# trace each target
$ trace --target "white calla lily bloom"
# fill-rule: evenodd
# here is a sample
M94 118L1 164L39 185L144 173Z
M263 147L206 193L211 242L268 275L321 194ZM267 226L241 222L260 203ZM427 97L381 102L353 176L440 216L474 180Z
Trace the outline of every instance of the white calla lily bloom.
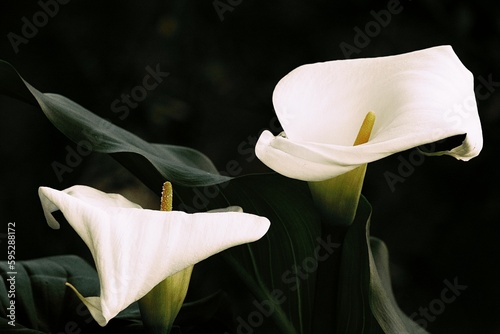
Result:
M187 213L176 211L159 211L143 209L138 205L117 194L108 194L86 186L74 186L63 191L43 187L39 187L39 195L45 216L50 227L56 229L60 227L52 213L59 210L89 248L94 259L100 282L100 296L84 297L74 288L79 297L88 308L95 320L102 326L132 303L140 299L164 279L217 253L234 246L255 241L261 238L268 230L270 223L267 218L241 212Z
M450 150L432 153L435 155L448 155L466 161L478 155L482 147L482 132L474 92L473 77L470 71L466 69L450 46L440 46L399 55L374 58L341 60L310 64L298 67L280 80L273 93L273 103L285 133L275 137L270 131L264 131L256 144L256 154L266 165L285 176L306 181L321 181L335 177L362 165L402 151L457 135L467 135L461 145ZM376 120L369 142L356 146L352 146L360 125L368 111L376 114Z

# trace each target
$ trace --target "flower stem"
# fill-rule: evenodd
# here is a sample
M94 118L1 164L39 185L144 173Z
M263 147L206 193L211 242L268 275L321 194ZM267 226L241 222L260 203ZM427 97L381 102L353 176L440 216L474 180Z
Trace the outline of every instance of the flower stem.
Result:
M157 285L149 292L145 296L139 300L139 306L144 325L149 333L160 334L168 334L172 327L175 319L183 304L188 288L193 268L193 265L168 277ZM161 201L161 211L172 211L172 206L173 191L171 183L167 181L163 185Z

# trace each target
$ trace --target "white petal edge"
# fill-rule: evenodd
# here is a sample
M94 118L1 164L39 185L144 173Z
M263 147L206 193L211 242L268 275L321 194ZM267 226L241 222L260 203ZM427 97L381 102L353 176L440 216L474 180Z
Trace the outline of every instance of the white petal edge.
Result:
M482 133L474 94L472 74L462 64L450 46L441 46L394 56L365 59L343 60L305 65L293 70L277 84L273 97L276 112L286 132L286 138L264 131L258 141L256 147L256 156L272 169L286 176L306 181L319 181L334 177L353 169L362 164L374 161L395 153L457 135L466 134L465 142L449 151L438 152L433 155L449 155L465 161L478 155L482 147ZM370 142L356 147L351 146L367 111L373 111L377 117Z
M84 198L104 198L106 194L90 187L75 186L62 191L40 186L39 194L48 224L55 229L60 226L51 214L59 208L66 219L90 249L95 262L101 286L100 296L83 297L78 293L96 321L102 326L133 302L138 300L165 278L228 248L260 239L269 229L270 223L267 218L239 212L224 212L188 214L183 212L147 210L129 206L131 202L120 199L117 201L126 207L113 206L105 207L88 204L80 195L85 194ZM111 198L117 199L118 195L111 194ZM239 210L237 206L229 210ZM115 199L111 203L118 203Z

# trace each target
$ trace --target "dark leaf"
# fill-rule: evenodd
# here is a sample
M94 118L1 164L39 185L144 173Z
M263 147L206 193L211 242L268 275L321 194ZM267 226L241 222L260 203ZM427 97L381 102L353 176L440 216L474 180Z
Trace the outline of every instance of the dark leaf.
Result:
M15 268L9 268L6 262L0 264L0 272L3 284L0 285L0 327L2 333L66 333L70 332L89 333L113 333L117 332L126 333L142 333L142 323L139 318L138 307L134 304L122 312L105 327L101 327L94 321L86 307L64 283L69 282L76 286L85 295L99 295L99 284L97 274L89 264L77 256L67 255L16 262ZM15 309L11 305L13 300Z
M403 313L399 308L392 292L390 278L388 252L383 242L375 238L370 238L369 233L371 207L366 199L362 196L355 220L346 235L343 246L340 273L338 308L338 333L395 334L422 334L427 333Z
M185 198L193 198L198 202L207 204L206 209L235 205L241 206L245 212L257 214L269 218L271 222L271 228L261 240L247 245L236 247L223 253L224 257L235 271L253 297L246 309L239 309L240 314L236 314L253 330L262 334L262 326L269 324L269 319L275 328L275 332L290 334L297 333L309 334L314 298L316 267L318 263L316 256L315 249L320 246L318 239L321 234L319 217L316 212L306 183L289 179L277 174L253 175L240 177L218 187L194 189L197 195L181 196ZM256 321L259 317L258 312L262 317L263 321ZM196 204L190 203L182 203L187 206ZM252 313L256 318L252 319Z
M148 175L149 179L159 179L168 180L175 184L190 186L203 186L221 183L229 180L231 178L220 175L210 160L200 152L189 148L179 146L150 143L100 117L67 98L58 94L42 93L26 82L22 78L10 64L0 60L0 93L31 103L35 101L55 127L73 141L87 150L111 154L116 153L131 153L121 157L121 163L130 164L137 168L153 170L159 177L154 178ZM153 167L145 166L145 163Z

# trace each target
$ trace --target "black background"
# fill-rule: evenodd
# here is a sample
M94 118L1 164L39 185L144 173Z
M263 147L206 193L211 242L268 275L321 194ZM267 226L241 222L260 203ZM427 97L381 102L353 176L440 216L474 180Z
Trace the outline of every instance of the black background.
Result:
M388 1L268 1L232 0L233 6L220 17L211 1L109 1L105 2L73 0L59 6L57 11L16 53L8 37L10 32L22 36L23 17L33 23L33 16L43 8L37 1L4 1L0 6L0 58L12 63L26 80L41 91L59 93L149 141L190 146L208 155L222 172L229 161L236 160L243 174L268 170L247 151L263 129L276 127L271 99L273 89L278 80L297 66L307 63L346 58L339 45L344 42L355 46L355 26L363 30L366 24L375 20L372 13L387 9ZM500 115L498 87L493 88L488 97L477 100L485 139L481 155L466 164L449 157L425 158L392 190L385 179L385 172L397 173L402 159L409 159L411 150L368 165L364 193L373 205L372 233L386 242L391 253L391 267L397 299L404 311L410 315L440 297L445 280L456 280L468 288L428 324L427 329L434 333L500 333L500 280L498 273L500 247L497 242L500 230L497 216L500 200L497 190L500 184L497 161ZM85 156L72 172L63 174L61 183L51 166L55 162L65 163L68 147L76 147L55 129L38 109L3 96L0 100L1 189L0 215L1 233L6 233L7 222L16 221L18 260L65 253L76 253L88 257L84 246L67 226L56 232L46 227L36 190L41 184L61 189L78 183L89 184L107 191L118 191L147 207L156 207L157 196L146 189L109 157L97 153ZM499 81L500 4L492 1L462 1L400 0L401 11L351 57L367 57L391 55L449 43L480 85L479 77ZM147 65L171 74L125 117L111 109L111 102L143 82Z

